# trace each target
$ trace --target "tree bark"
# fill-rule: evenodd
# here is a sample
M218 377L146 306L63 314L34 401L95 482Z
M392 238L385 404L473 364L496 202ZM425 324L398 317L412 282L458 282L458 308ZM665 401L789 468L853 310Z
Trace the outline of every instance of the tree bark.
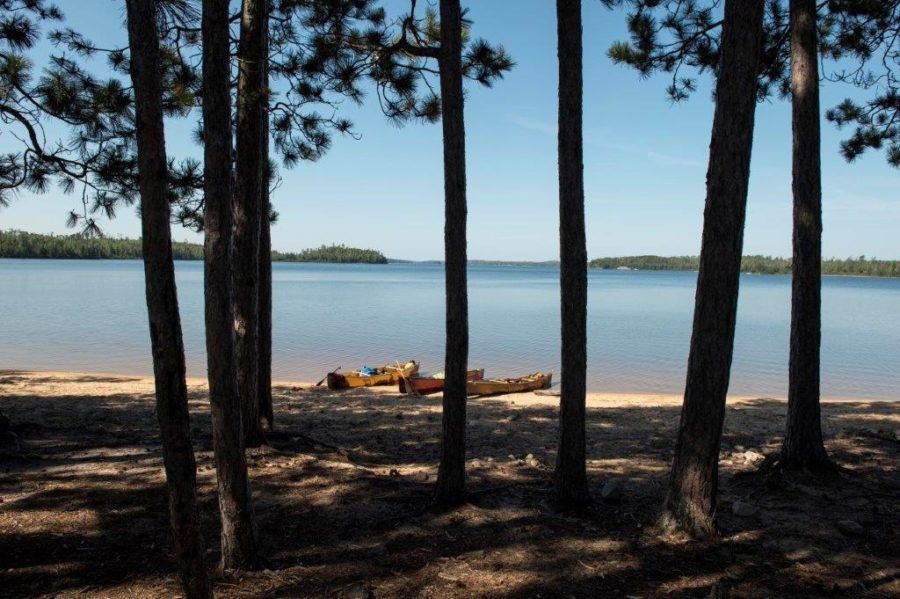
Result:
M191 438L185 375L185 360L171 244L170 215L163 113L159 39L157 34L155 0L127 0L128 32L131 57L130 67L135 97L135 114L139 188L141 200L142 242L145 276L145 285L154 373L157 415L160 428L171 523L180 578L186 596L190 598L208 598L213 596L207 569L196 495L196 467Z
M560 432L554 482L557 501L563 505L584 504L589 500L585 466L585 441L587 276L587 262L584 203L582 117L582 43L581 0L557 0L558 58L559 70L558 147L559 174L561 327L561 361Z
M274 428L274 416L272 392L272 276L270 200L271 168L269 154L270 133L269 112L269 75L268 60L263 65L262 86L265 91L265 101L263 105L262 130L260 145L260 157L262 166L259 265L259 303L258 307L259 319L258 382L259 404L259 416L267 431ZM265 51L268 55L269 37L265 27Z
M662 519L663 527L701 537L715 534L715 507L718 479L718 460L732 357L753 130L757 92L757 69L761 41L763 1L726 0L715 108L707 177L707 191L695 308L684 401L675 452Z
M820 403L821 279L821 244L822 226L820 126L816 14L816 0L790 0L793 155L793 235L792 298L787 427L782 449L781 464L785 469L830 470L832 466L824 447L821 428Z
M232 279L232 142L228 0L204 0L202 22L203 52L203 87L205 230L204 257L205 277L204 286L208 375L221 520L221 569L228 570L256 567L257 561L256 536L241 425L241 405L236 376Z
M435 493L435 502L438 506L450 507L463 503L466 487L465 473L466 433L466 373L468 357L468 318L466 232L467 211L466 196L464 101L462 83L461 51L462 47L462 20L459 0L440 0L441 45L439 63L442 112L445 203L445 273L446 315L445 384L443 399L441 455Z
M274 426L274 417L272 389L272 278L270 200L271 167L269 163L269 132L268 113L264 117L264 130L261 150L264 172L262 180L262 208L260 234L259 267L259 366L258 370L259 416L267 430L272 430Z
M266 45L268 16L268 0L243 0L238 57L239 64L236 127L236 170L234 204L234 233L235 259L233 263L234 289L234 321L239 390L242 401L242 418L245 446L258 447L265 440L259 420L258 364L259 256L263 166L260 150L263 133L264 104L267 98L263 85L264 66L268 58Z

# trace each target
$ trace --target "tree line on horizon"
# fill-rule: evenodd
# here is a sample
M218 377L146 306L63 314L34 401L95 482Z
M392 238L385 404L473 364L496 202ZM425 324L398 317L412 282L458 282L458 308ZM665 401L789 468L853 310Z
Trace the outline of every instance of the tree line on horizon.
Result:
M112 259L142 259L142 239L118 238L87 236L80 233L68 235L49 235L10 230L0 232L0 257L7 258ZM343 244L323 245L316 248L305 249L298 252L281 252L273 250L270 257L273 262L363 263L376 264L385 264L389 261L382 253L376 250L349 247ZM172 241L173 259L178 260L203 260L203 246L195 243Z
M263 444L275 423L271 394L271 237L274 154L285 168L320 157L330 146L332 133L352 133L352 123L337 116L341 100L364 101L363 85L375 86L380 107L390 121L442 122L444 160L446 337L440 463L432 501L437 509L452 509L466 500L466 374L468 357L467 224L464 80L490 87L515 65L501 46L471 36L472 25L459 0L443 0L419 13L413 0L407 12L392 20L376 0L244 0L236 13L228 0L125 0L128 47L95 44L72 29L54 30L48 38L73 54L55 56L42 77L32 78L27 53L40 38L41 28L59 22L63 14L45 0L0 0L1 112L6 123L22 128L22 150L0 159L0 202L18 187L44 192L52 179L69 191L81 189L82 207L70 214L70 224L96 234L99 218L140 200L146 291L158 413L177 565L186 597L211 597L212 589L200 525L171 232L172 221L203 231L206 350L221 533L220 570L258 569L264 563L245 456L245 447ZM702 239L685 394L660 522L662 530L703 538L715 537L719 455L733 348L755 111L758 102L776 94L792 104L794 229L788 407L783 446L772 467L821 475L835 471L822 439L819 397L822 256L819 82L851 85L871 93L867 103L845 102L825 115L837 124L856 126L841 150L849 161L868 149L884 149L890 164L900 164L896 64L900 31L900 0L783 0L752 2L741 0L599 0L610 8L625 8L631 40L610 47L610 58L643 74L671 73L670 97L680 102L696 88L690 70L715 76L715 90ZM554 498L561 507L577 507L591 501L585 465L587 271L584 201L582 1L557 0L558 120L561 346L562 375ZM195 118L203 158L177 161L166 154L166 119ZM53 118L70 129L76 142L45 142L44 120ZM115 77L95 79L77 59L104 55ZM825 63L838 65L832 73L818 72Z
M610 257L593 259L590 263L590 268L609 269L625 268L637 270L666 271L699 271L700 260L698 256L683 256L667 257L651 255L638 256ZM874 277L900 277L900 260L881 260L864 256L842 259L836 258L822 259L821 266L823 275L869 276ZM749 274L792 274L792 262L790 258L755 255L746 255L741 258L741 272Z
M142 259L141 239L98 237L76 233L68 235L39 234L14 230L0 231L0 258L108 259ZM349 247L343 244L324 245L295 252L271 251L272 262L386 264L392 261L414 263L410 261L389 260L381 251ZM699 256L675 256L640 255L590 259L589 268L610 270L621 269L656 271L697 271L699 267ZM881 260L864 256L843 259L831 258L822 260L822 275L885 277L900 277L900 260ZM790 258L755 255L744 255L741 262L741 272L749 274L790 274L792 266ZM174 260L203 260L203 246L195 243L171 241ZM558 266L558 261L532 262L470 260L469 264L543 266Z

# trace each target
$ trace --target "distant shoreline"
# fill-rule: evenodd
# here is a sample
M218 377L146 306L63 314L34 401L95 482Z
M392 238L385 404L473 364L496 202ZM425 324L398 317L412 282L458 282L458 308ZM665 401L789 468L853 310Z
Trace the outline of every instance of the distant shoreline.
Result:
M13 230L0 231L0 258L42 259L141 259L142 247L140 239L118 238L95 238L78 235L46 235ZM443 265L441 260L414 261L387 257L378 250L349 247L341 243L293 252L272 251L272 262L347 264L406 264ZM590 269L629 271L671 271L696 272L699 268L699 256L673 256L640 255L636 256L604 257L589 260ZM880 260L860 256L843 259L831 258L822 261L822 274L828 276L842 276L900 278L900 260ZM741 272L747 274L791 274L791 262L789 258L755 255L742 257ZM537 268L558 267L559 261L469 260L469 265ZM172 242L174 260L203 260L203 245L185 242Z
M0 231L0 258L42 259L142 259L143 248L141 239L97 237L90 237L78 234L61 236L39 234L15 230ZM387 264L388 260L380 251L351 247L341 244L333 244L292 252L271 251L272 262L347 263ZM203 260L205 248L200 244L174 241L171 245L173 260Z
M377 266L395 264L442 266L444 261L432 260L424 260L420 261L388 258L385 262L310 260L294 259L281 259L273 257L273 263L350 265L369 264ZM73 261L84 260L96 262L107 261L141 261L140 257L91 257L69 256L14 256L0 255L0 259L25 260L56 260ZM486 266L520 268L558 268L560 263L552 261L533 262L522 261L468 260L469 266ZM698 272L697 268L612 268L589 265L589 271L648 272ZM822 276L827 277L856 278L872 278L895 279L900 278L900 273L896 274L829 272L824 268L824 261ZM769 275L790 276L790 271L770 272L742 269L741 274L765 276ZM202 258L175 257L175 262L201 262Z

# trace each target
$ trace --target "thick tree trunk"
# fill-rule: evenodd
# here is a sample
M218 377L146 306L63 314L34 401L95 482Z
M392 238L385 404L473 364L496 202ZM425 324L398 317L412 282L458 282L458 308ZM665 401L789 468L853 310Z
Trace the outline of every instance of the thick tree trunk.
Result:
M565 505L586 503L589 499L586 479L585 456L587 263L584 205L582 118L582 45L581 0L557 0L558 57L559 67L558 149L559 170L561 329L561 361L560 432L554 482L557 501Z
M274 416L272 392L272 281L270 202L270 194L269 190L270 180L268 119L267 115L264 119L264 132L261 152L264 168L262 183L263 196L260 233L259 294L259 366L258 370L259 416L267 430L274 428Z
M757 67L760 51L763 9L763 1L726 0L714 120L711 138L702 242L685 394L674 458L662 520L663 526L698 536L715 535L715 513L718 478L718 460L732 357L753 130L757 92Z
M213 597L206 565L205 553L196 498L196 467L191 438L185 375L185 360L171 244L170 217L167 183L167 167L163 118L159 39L157 33L155 0L127 0L129 46L132 57L130 67L135 96L135 112L145 283L155 383L156 402L168 491L170 516L180 577L186 596L192 598Z
M268 0L243 0L238 57L239 65L236 128L236 168L234 206L234 236L235 254L233 264L234 288L234 320L239 389L242 401L242 418L245 446L260 446L264 438L259 419L258 365L259 255L263 180L263 164L260 150L263 134L264 104L268 101L263 85L263 76L267 55Z
M823 445L820 412L821 271L821 246L822 224L819 90L817 52L816 1L812 0L790 0L793 154L793 233L792 296L789 380L789 400L786 432L782 449L781 466L788 469L829 470L832 466Z
M222 570L253 568L257 561L256 535L241 427L241 403L237 385L234 339L234 315L231 270L232 258L232 176L231 107L229 55L228 0L204 0L202 23L203 49L203 81L205 232L204 256L206 337L209 388L221 518Z
M443 396L442 435L441 455L434 502L439 506L448 507L460 504L465 498L466 374L468 355L468 320L466 230L467 213L466 194L464 106L461 63L462 33L460 0L440 0L441 46L439 63L442 109L445 203L445 275L446 311L445 386Z

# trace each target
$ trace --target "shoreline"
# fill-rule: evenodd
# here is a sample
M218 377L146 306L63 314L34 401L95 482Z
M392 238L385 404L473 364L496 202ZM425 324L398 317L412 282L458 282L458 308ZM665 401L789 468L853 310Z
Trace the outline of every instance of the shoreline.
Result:
M683 393L656 393L617 391L595 391L588 389L586 401L588 407L601 407L615 405L657 405L664 406L681 405L683 401ZM152 387L154 383L152 374L114 372L104 371L79 371L14 368L0 368L0 383L3 377L15 375L39 375L64 379L89 378L105 378L109 384L119 384L129 382ZM469 399L475 401L491 401L502 400L515 405L519 399L522 406L559 405L558 396L548 395L539 395L533 392L481 397L474 396ZM727 405L738 405L761 400L778 402L787 404L787 398L782 396L733 394L727 394ZM875 402L882 403L900 402L900 397L890 398L855 397L849 396L821 396L821 403ZM316 389L316 382L281 379L273 379L272 384L273 388L285 388L311 390ZM363 388L367 391L381 395L401 395L394 384ZM208 385L206 377L186 376L187 387L204 388ZM433 394L425 398L441 398L440 394ZM555 390L558 386L558 380L554 385ZM327 389L323 384L320 389Z
M805 597L818 592L855 597L863 584L878 597L900 594L900 574L892 544L900 519L899 408L885 401L822 401L822 426L828 452L841 467L840 481L780 485L756 473L760 462L781 450L787 405L783 400L729 397L719 452L718 520L722 531L721 550L659 542L652 529L666 492L681 405L680 395L589 393L585 425L585 471L594 503L585 513L561 515L549 500L558 439L558 398L524 393L468 401L466 431L467 503L443 515L429 509L441 453L441 397L399 395L393 386L338 390L279 380L272 388L276 422L265 446L245 450L254 508L272 567L233 578L215 578L216 596L225 599L253 596L345 597L348 589L371 589L376 597L485 597L556 596L562 587L575 596L705 596L722 581L739 597ZM0 586L11 596L98 597L171 597L181 594L173 572L163 463L152 376L0 369L0 408L12 424L21 450L0 458L0 531ZM206 379L188 377L187 395L201 524L213 563L219 554L218 486Z
M334 262L325 261L272 259L272 263L293 264L316 264L336 266L345 265L370 265L374 266L403 265L421 265L442 266L444 261L436 260L408 260L387 258L387 262L366 262L362 261ZM552 261L518 261L468 260L468 266L487 266L517 268L558 268L560 263ZM28 257L14 256L0 256L4 260L47 260L76 261L81 260L93 262L114 261L141 261L141 258L70 257L62 256L54 257L32 256ZM630 268L626 269L610 268L588 265L588 272L595 271L657 273L677 272L682 273L697 273L697 269L650 269ZM900 275L854 274L837 274L823 273L822 278L849 278L900 279ZM741 275L791 277L791 272L778 273L770 272L741 271ZM200 258L179 258L173 262L203 262Z

